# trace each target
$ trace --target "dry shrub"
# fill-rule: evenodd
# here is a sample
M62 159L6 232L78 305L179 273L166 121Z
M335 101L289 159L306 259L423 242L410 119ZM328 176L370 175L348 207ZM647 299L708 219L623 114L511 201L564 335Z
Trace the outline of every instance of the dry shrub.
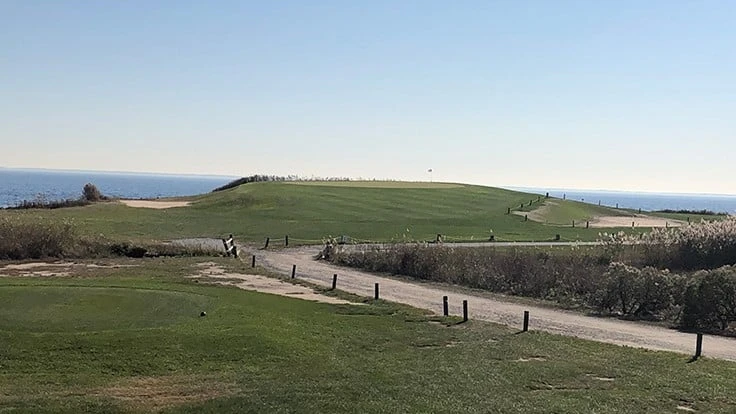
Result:
M75 250L76 236L73 225L69 222L47 221L39 218L34 221L26 221L5 217L0 219L0 260L11 260L38 259L52 257L64 257L70 254Z

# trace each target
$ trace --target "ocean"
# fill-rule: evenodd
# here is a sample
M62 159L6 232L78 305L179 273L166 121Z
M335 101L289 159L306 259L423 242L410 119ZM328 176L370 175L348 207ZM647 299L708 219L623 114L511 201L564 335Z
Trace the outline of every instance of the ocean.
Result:
M73 171L36 170L0 169L0 207L14 206L25 200L34 200L40 198L50 201L81 197L84 184L92 183L106 196L134 199L196 195L208 192L231 181L235 177L209 176L196 176L149 174Z
M551 197L562 198L606 206L653 211L670 209L671 210L705 210L720 213L736 214L736 195L688 194L635 192L592 190L558 189L524 188L509 188L509 189L545 195L548 191Z

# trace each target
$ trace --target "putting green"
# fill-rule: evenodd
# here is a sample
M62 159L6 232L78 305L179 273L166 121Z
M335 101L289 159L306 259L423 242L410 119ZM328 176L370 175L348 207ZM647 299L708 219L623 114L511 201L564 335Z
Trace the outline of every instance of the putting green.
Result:
M109 330L143 329L167 326L197 318L202 310L206 310L212 299L206 296L183 292L126 288L105 287L45 286L1 286L0 291L0 330L22 332L87 332Z

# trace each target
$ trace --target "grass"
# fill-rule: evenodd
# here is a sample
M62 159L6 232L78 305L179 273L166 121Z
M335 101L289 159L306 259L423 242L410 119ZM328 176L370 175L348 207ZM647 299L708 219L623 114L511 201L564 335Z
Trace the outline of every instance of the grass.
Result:
M520 334L501 326L473 321L465 324L437 323L420 311L387 302L367 300L363 306L320 304L204 284L181 277L195 271L193 259L147 259L121 262L138 267L111 269L81 267L73 276L61 278L0 278L4 317L0 333L0 411L25 412L147 412L159 410L174 413L279 412L385 412L624 413L675 412L678 405L704 412L732 412L736 406L736 364L705 359L688 364L688 356L620 347L535 332ZM161 306L158 313L140 303ZM207 310L208 316L198 317L200 309Z
M268 237L281 240L287 234L293 244L319 243L327 237L346 235L358 241L434 240L437 234L444 234L449 241L470 240L488 240L492 232L498 241L534 240L539 241L553 240L557 233L564 240L595 240L599 230L567 226L553 226L524 220L523 216L506 214L508 208L517 209L524 203L524 211L539 207L536 195L489 187L438 183L350 182L296 183L270 182L248 184L230 190L189 198L194 203L188 207L159 210L130 208L118 203L103 203L86 207L44 211L0 211L0 217L9 217L20 220L69 219L76 223L80 232L95 235L103 234L110 238L161 240L190 237L221 237L233 233L238 240L261 243ZM554 200L558 204L552 221L567 222L569 218L583 218L603 212L599 207L570 201Z
M531 206L529 213L529 219L551 225L562 226L571 226L574 220L578 226L584 226L586 221L591 220L597 216L629 216L634 215L630 212L625 210L573 201L555 199L551 200L546 200L539 206Z

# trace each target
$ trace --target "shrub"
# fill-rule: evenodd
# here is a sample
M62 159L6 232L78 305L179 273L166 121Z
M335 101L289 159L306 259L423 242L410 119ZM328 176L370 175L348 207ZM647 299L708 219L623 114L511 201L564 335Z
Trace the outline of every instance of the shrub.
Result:
M73 226L68 222L48 222L38 219L33 222L7 218L0 218L0 260L40 259L50 257L63 257L74 251L76 238Z
M715 270L698 272L693 280L689 285L684 296L684 307L681 322L682 328L711 330L715 329L726 330L731 322L736 321L736 268L726 266Z
M89 202L97 202L106 199L95 185L87 182L83 188L83 199Z

